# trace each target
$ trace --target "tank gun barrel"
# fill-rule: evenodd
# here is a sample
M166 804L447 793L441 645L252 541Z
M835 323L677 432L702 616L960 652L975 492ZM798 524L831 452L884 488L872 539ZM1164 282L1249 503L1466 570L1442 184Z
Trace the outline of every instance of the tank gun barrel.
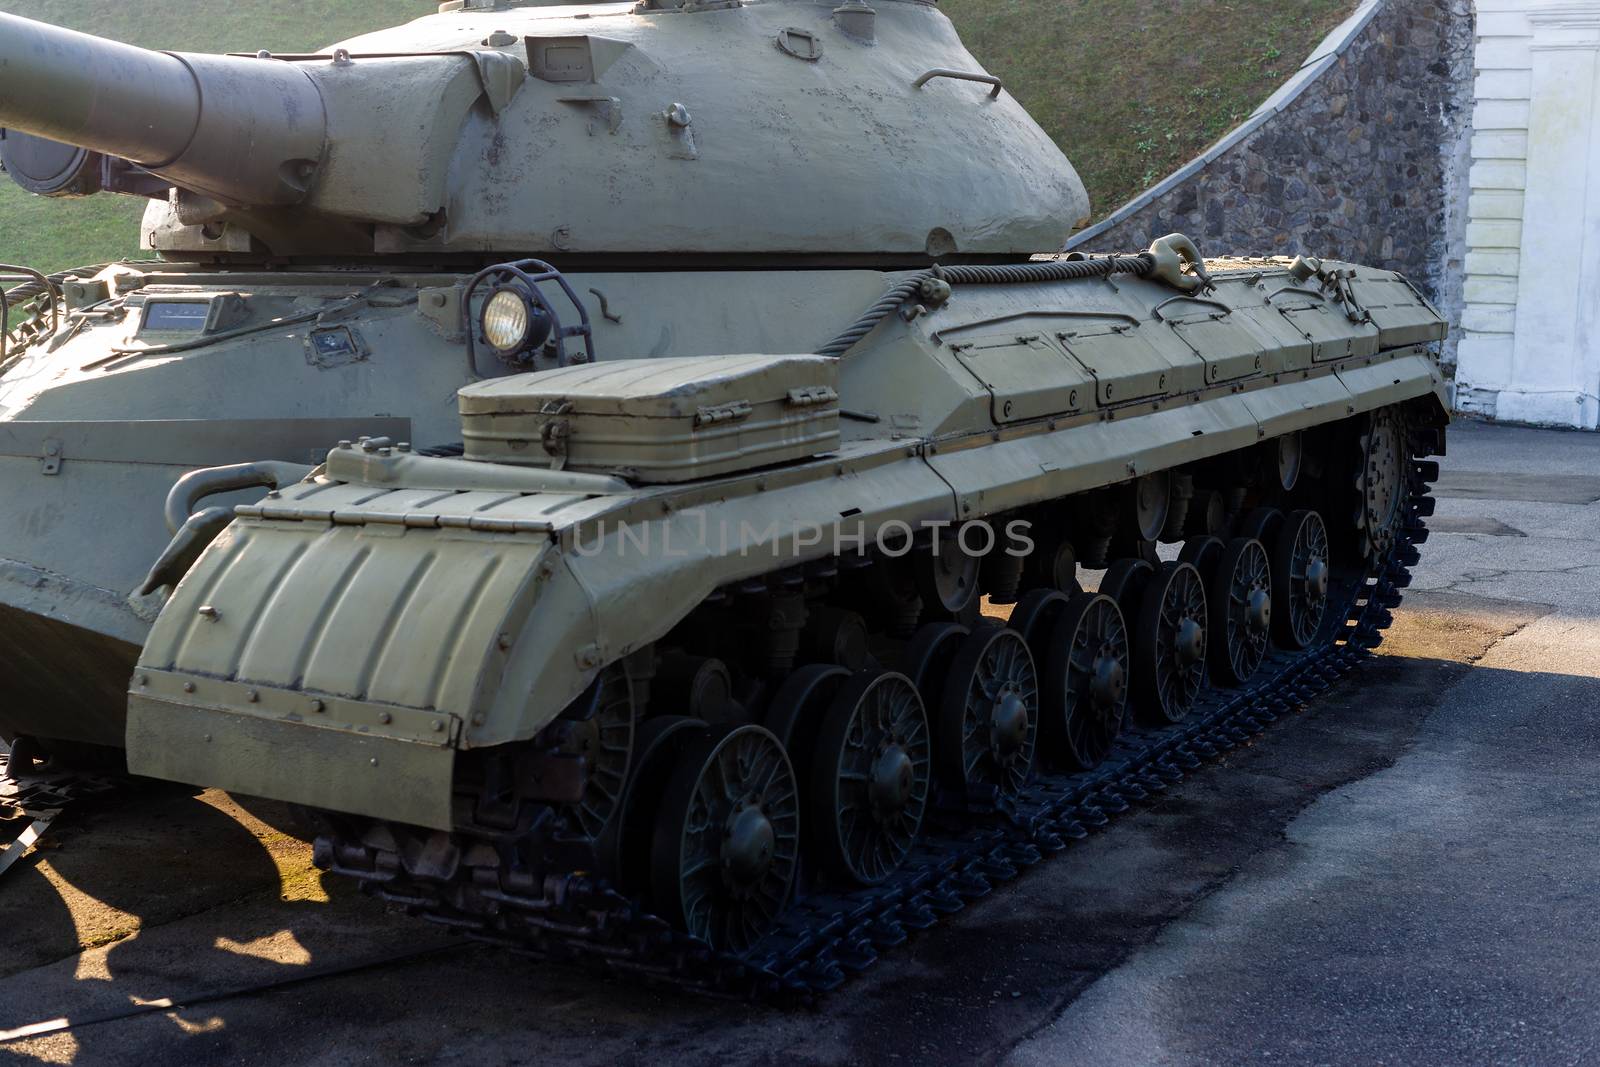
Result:
M289 205L303 200L324 156L326 121L321 94L307 74L293 64L266 59L153 51L11 15L0 13L0 127L133 162L180 186L230 204Z

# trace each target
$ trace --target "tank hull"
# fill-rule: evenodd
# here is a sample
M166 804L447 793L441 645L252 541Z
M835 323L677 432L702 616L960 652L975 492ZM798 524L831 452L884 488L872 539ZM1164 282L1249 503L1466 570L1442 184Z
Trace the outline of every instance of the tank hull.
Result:
M858 417L836 453L808 462L677 486L636 486L625 492L467 490L442 502L400 473L376 483L330 475L287 489L277 501L248 508L174 592L144 650L132 692L136 772L239 789L353 813L381 815L386 795L353 776L320 776L314 785L287 766L231 759L193 744L195 730L222 737L257 720L301 720L308 702L349 702L345 723L317 717L290 728L334 744L340 731L371 737L406 708L442 721L432 740L469 751L536 738L610 664L665 638L717 590L840 554L842 546L879 545L888 531L1003 517L1252 450L1267 442L1401 404L1419 404L1443 419L1442 377L1427 347L1443 333L1442 320L1403 280L1386 272L1361 270L1367 305L1355 310L1298 290L1299 327L1282 289L1297 289L1281 261L1220 276L1210 297L1185 296L1153 281L1118 280L1110 297L1103 282L961 288L937 313L884 325L840 364L839 392ZM465 538L487 555L507 554L495 581L522 593L490 604L462 594L460 613L441 620L425 578L443 550ZM408 793L431 793L435 816L448 821L453 765L439 760L427 786L411 781ZM181 729L165 706L206 704L185 685L214 693L215 710ZM562 546L551 560L526 555L518 536ZM337 657L319 652L328 633L341 634ZM381 552L360 549L374 535L394 538ZM346 592L327 593L332 573L352 581ZM261 575L270 571L283 594L268 598ZM222 622L196 614L216 607ZM354 622L375 613L382 625Z

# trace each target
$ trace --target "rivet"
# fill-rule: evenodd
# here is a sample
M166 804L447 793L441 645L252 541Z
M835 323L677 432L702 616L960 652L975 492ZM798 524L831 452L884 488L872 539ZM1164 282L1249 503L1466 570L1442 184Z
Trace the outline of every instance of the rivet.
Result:
M509 634L505 632L501 632L498 636L496 642L498 648L503 651L509 650L512 646L512 640Z
M382 712L379 716L380 723L385 724L390 724L393 720L392 714L387 712Z
M147 675L140 675L137 680L137 684L141 687L145 687L149 684L149 679Z
M189 693L195 692L196 688L195 683L188 681L184 682L182 687L184 692Z
M259 702L260 696L258 691L252 689L247 692L246 698L248 702L254 703Z
M379 764L379 759L376 757L372 757L369 762L372 767L377 767Z
M325 704L321 699L313 698L310 703L311 710L314 712L320 713L325 710Z
M441 720L434 720L431 725L434 732L443 732L444 728L444 722Z
M212 742L213 738L211 734L204 734L204 742L208 743Z

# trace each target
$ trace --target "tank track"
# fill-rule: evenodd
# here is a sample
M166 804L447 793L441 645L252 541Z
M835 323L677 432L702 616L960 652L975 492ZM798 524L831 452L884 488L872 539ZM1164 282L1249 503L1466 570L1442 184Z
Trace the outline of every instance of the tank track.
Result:
M0 820L23 817L40 818L55 815L75 801L102 794L117 788L123 783L112 777L68 770L56 772L48 770L31 774L19 779L9 776L9 758L0 753Z
M115 790L120 784L113 778L68 770L54 771L48 768L17 778L10 776L10 755L0 754L0 821L27 820L30 824L9 843L0 844L0 874L4 874L42 838L53 822L72 803Z
M1382 641L1428 532L1424 520L1433 510L1429 487L1439 470L1427 433L1411 433L1398 532L1388 550L1358 578L1347 574L1336 588L1346 610L1341 624L1326 624L1320 641L1299 654L1273 650L1248 686L1228 691L1210 686L1185 721L1169 727L1127 730L1110 756L1094 770L1075 774L1038 773L1020 795L1005 803L930 812L921 842L903 868L885 885L843 894L826 893L797 900L756 947L740 956L716 951L649 912L599 879L575 873L516 888L511 871L485 881L485 868L463 864L447 878L410 875L403 856L366 836L317 839L317 864L334 873L358 879L364 891L467 936L542 959L568 962L712 997L803 1003L837 988L915 932L929 928L1155 795L1307 704L1363 662Z

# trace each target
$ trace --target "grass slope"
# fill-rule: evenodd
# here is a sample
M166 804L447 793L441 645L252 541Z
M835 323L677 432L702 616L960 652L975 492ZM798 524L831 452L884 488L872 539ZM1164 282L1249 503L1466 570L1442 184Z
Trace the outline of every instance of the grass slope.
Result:
M1250 113L1354 6L1352 0L995 0L942 0L972 51L1042 123L1076 165L1089 190L1094 214L1100 217L1189 158ZM197 51L306 50L433 11L427 0L237 0L224 6L205 0L0 0L0 10L151 47ZM30 197L7 180L0 180L0 260L50 270L136 255L141 201L107 194L78 202Z
M1089 192L1093 217L1100 218L1190 159L1246 117L1288 78L1326 35L1356 7L1353 0L942 0L941 7L958 26L969 49L1002 80L1073 161Z

